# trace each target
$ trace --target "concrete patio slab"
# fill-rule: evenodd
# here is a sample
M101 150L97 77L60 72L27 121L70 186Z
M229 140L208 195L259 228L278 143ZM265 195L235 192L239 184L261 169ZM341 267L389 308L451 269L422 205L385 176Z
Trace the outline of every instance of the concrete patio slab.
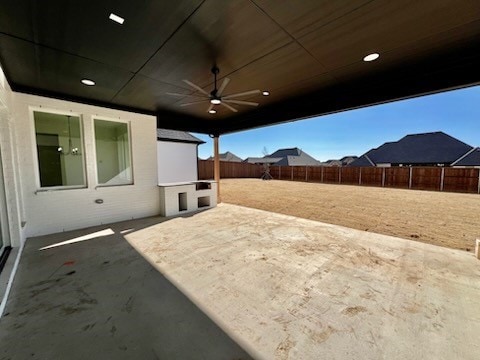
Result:
M185 218L178 218L126 234L126 239L161 272L253 357L261 359L480 359L480 264L471 253L346 228L222 203L216 208Z
M157 271L125 241L124 234L157 224L166 219L162 218L148 218L34 238L27 240L4 315L0 321L0 359L67 359L71 360L106 359L250 359L250 356L163 276Z

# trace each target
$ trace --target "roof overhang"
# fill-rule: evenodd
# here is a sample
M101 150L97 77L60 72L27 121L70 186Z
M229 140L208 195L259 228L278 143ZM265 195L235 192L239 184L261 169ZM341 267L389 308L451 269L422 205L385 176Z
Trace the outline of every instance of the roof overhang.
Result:
M212 134L216 135L310 117L479 84L480 80L480 2L463 0L429 0L414 2L409 1L363 0L334 2L257 0L225 1L221 0L147 1L140 6L134 2L121 0L115 2L59 0L39 3L25 0L0 3L0 60L12 90L154 115L159 127ZM208 103L182 107L195 91L181 80L188 79L209 92L213 89L211 68L214 63L220 68L219 81L226 77L231 79L226 92L233 93L253 89L270 90L270 96L257 95L242 99L260 103L258 107L238 106L237 114L220 106L214 115L207 113ZM363 56L376 51L381 57L372 63L362 62ZM125 23L120 25L108 19L110 12L125 17ZM94 79L97 85L89 87L79 83L82 78ZM167 92L180 93L186 97L170 97Z

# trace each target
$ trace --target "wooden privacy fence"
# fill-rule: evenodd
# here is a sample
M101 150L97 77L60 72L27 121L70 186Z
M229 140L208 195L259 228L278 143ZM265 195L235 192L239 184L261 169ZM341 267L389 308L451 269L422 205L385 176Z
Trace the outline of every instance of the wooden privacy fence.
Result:
M221 178L260 178L263 172L263 166L261 165L237 162L220 161L220 172ZM205 180L214 178L214 161L210 160L198 160L198 176L199 180Z
M274 179L296 181L372 186L423 190L457 192L474 193L480 193L480 169L466 168L434 167L350 167L294 166L270 166L270 173ZM244 163L228 162L220 161L220 172L221 178L260 178L264 170L263 165ZM199 160L198 164L199 180L213 179L213 161L205 160Z

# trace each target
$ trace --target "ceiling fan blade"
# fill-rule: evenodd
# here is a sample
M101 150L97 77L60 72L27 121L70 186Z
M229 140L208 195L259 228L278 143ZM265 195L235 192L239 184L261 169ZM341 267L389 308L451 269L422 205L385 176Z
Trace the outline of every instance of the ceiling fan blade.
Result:
M228 100L223 100L224 102L229 103L237 104L241 105L258 106L259 104L260 103L246 101L234 100L230 100L226 99Z
M257 90L252 90L240 93L233 94L224 96L222 98L226 100L232 98L256 94L261 93L261 90Z
M221 106L222 105L227 108L234 112L238 112L238 110L233 107L229 105L224 102L221 102Z
M206 98L205 96L195 95L184 94L178 93L174 93L168 92L164 94L177 97L191 97L202 98Z
M214 106L214 104L210 104L209 109L208 107L207 112L211 112L209 111L212 110Z
M183 107L197 104L204 103L209 100L207 99L203 100L202 100L186 103L180 104L179 106Z
M228 78L224 78L223 82L217 92L217 96L221 96L221 95L226 87L230 81L230 79Z
M208 96L209 96L209 94L199 86L193 83L188 80L183 80L184 82L198 91Z

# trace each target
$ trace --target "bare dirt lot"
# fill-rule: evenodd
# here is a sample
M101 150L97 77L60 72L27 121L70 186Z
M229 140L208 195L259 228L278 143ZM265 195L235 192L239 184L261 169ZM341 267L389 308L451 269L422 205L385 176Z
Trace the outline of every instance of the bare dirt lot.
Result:
M221 181L221 196L223 202L275 212L348 227L356 229L415 240L431 244L470 251L474 249L475 238L480 238L480 196L473 194L463 194L353 186L282 181L264 181L256 179L226 179Z

